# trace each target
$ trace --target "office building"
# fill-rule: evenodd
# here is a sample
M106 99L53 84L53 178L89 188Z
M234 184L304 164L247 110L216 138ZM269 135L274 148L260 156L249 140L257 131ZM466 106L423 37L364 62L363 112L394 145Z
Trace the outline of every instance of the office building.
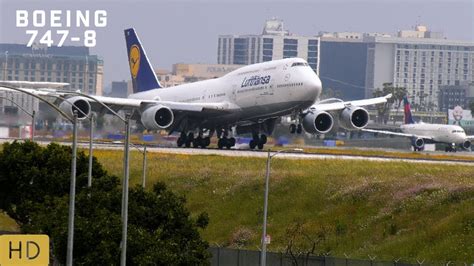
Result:
M96 55L90 55L88 47L76 47L72 46L54 47L50 47L34 45L31 48L21 44L0 44L0 80L15 81L52 82L70 83L63 89L79 90L85 93L97 95L102 95L103 83L103 61ZM38 110L38 103L29 96L18 94L14 94L14 100L28 110ZM5 106L12 106L8 101L0 100L0 110Z
M377 33L365 33L361 35L353 33L330 34L326 33L321 34L321 57L320 70L323 86L341 90L345 98L353 98L371 97L375 89L383 87L383 83L391 83L395 86L407 88L410 99L416 109L426 110L431 109L438 109L438 93L441 87L474 82L474 42L447 40L441 33L429 31L425 26L418 26L413 30L405 30L399 31L396 37L389 34Z
M232 35L219 35L218 42L218 64L232 64L245 65L274 60L286 58L297 57L305 59L314 71L319 72L319 37L315 36L304 36L292 34L287 30L284 29L284 25L282 20L274 19L266 21L262 34Z

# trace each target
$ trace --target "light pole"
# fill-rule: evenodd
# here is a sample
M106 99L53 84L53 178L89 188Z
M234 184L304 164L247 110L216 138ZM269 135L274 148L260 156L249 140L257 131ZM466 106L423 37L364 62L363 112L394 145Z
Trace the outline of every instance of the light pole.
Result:
M92 172L93 154L93 129L94 117L92 113L90 116L89 141L89 152L88 179L88 188L91 188L92 182Z
M77 142L77 119L78 115L76 110L74 110L72 123L73 125L73 138L72 149L71 172L70 192L69 199L69 205L68 228L67 253L67 258L66 265L71 266L73 265L73 249L74 227L75 205L76 169L76 164Z
M286 149L280 150L272 154L270 149L269 148L268 153L266 165L265 185L264 200L264 204L263 225L263 229L261 243L261 261L260 265L265 266L266 264L266 240L267 218L268 202L269 184L271 160L271 159L281 153L288 152L301 152L304 150L295 148L296 149Z
M133 113L133 108L131 114L127 114L125 118L121 116L111 108L96 98L96 97L79 92L75 91L56 91L58 92L62 92L66 94L73 95L78 95L92 100L96 102L106 109L114 115L124 122L126 134L124 148L124 172L122 204L122 230L121 253L121 260L120 264L124 266L126 265L127 234L128 218L128 207L129 173L129 161L130 127L130 118Z
M73 247L74 227L75 197L76 175L76 164L77 142L77 111L74 111L73 118L70 117L55 105L43 98L26 90L19 88L4 85L0 87L5 89L3 90L11 91L15 91L19 92L24 93L38 99L43 102L47 104L54 109L66 119L73 124L73 135L71 167L70 193L68 221L68 229L67 252L67 261L65 265L72 266L73 262Z
M147 147L144 143L143 148L143 150L139 148L139 147L132 143L130 143L133 147L137 149L140 153L142 153L143 158L142 167L142 185L143 189L145 189L146 183L146 175L147 161L146 163L147 157Z
M34 109L31 113L27 110L21 106L13 100L3 96L0 96L0 99L2 99L6 100L10 102L21 110L27 114L32 117L32 125L31 140L34 141L35 129L35 111Z
M89 156L88 177L88 188L90 188L92 183L92 170L93 152L92 147L93 149L93 125L94 117L92 113L91 113L89 117L90 122L89 139ZM76 111L79 111L85 118L89 114L87 114L82 111L72 102L67 99L56 95L50 94L46 96L55 98L61 101L67 102L68 103L72 106L76 107Z

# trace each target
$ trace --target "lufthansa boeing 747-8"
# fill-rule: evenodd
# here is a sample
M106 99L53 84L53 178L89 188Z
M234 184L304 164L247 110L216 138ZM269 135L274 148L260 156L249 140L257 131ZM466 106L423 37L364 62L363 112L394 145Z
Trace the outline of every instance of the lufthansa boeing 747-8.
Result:
M124 30L130 70L133 86L133 93L127 98L93 96L98 100L117 109L134 109L132 118L139 122L148 130L166 130L170 133L179 132L180 136L177 140L177 146L207 147L213 134L217 135L219 148L230 148L236 144L232 133L241 134L249 133L253 136L249 147L262 149L267 140L267 135L271 135L280 116L291 115L295 118L295 125L292 131L324 134L332 129L335 119L340 119L340 125L349 130L356 130L364 128L368 124L369 114L362 106L384 103L390 95L383 97L348 102L338 101L317 102L321 93L322 87L320 79L303 58L288 58L244 66L221 77L167 88L161 86L143 47L133 28ZM97 102L81 96L68 95L66 91L61 94L69 99L61 103L60 108L69 114L73 113L74 108L80 109L79 118L83 119L92 111L102 110Z

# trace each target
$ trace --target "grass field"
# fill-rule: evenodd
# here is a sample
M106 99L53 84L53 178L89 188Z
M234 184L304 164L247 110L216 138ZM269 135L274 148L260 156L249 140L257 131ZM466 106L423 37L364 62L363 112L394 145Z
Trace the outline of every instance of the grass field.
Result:
M401 258L408 261L423 260L438 262L456 261L474 263L474 167L418 164L396 162L388 163L361 161L323 160L287 160L275 157L272 162L272 171L270 187L268 231L272 238L269 250L283 250L293 237L295 250L305 251L314 242L318 253L330 252L331 256L347 256L367 259L368 255L377 256L377 260ZM210 215L210 224L202 233L204 238L212 244L256 249L259 244L262 220L265 159L257 158L187 155L176 155L148 153L148 189L155 181L163 181L174 191L187 197L187 205L193 214L205 211ZM97 150L93 152L111 173L122 176L122 151ZM131 157L131 185L141 184L141 155L134 151Z

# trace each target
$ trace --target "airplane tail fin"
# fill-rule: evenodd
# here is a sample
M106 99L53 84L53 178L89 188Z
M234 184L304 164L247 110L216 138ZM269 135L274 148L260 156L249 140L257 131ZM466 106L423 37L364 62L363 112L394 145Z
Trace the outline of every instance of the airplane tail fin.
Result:
M404 96L403 98L404 106L405 124L414 124L414 122L411 111L410 104L408 101L407 96Z
M141 92L153 89L162 88L153 69L144 49L143 48L134 28L124 30L127 49L130 71L132 79L134 93Z

